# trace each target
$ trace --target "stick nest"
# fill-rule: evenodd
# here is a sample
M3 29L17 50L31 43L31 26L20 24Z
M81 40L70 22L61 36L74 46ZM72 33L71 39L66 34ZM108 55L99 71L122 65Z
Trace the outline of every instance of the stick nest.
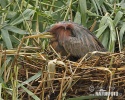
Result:
M121 99L125 98L125 54L124 52L120 53L98 52L94 52L86 54L83 58L80 59L76 62L70 61L63 58L60 59L58 55L54 52L51 50L47 50L43 53L36 52L38 53L35 54L28 54L19 56L18 62L19 70L18 79L20 83L33 93L43 100L59 100L77 97L82 96L93 96L97 95L95 93L100 91L102 90L108 92L118 92L118 96L114 97L112 96L108 96L105 98L114 99ZM30 96L21 88L19 88L19 92L21 97L24 98L30 98ZM96 99L94 100L98 100L100 99ZM39 75L38 77L36 76Z

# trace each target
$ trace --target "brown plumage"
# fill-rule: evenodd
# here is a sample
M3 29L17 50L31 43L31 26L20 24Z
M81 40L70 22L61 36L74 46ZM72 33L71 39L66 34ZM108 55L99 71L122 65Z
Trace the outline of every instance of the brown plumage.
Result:
M90 31L86 29L82 26L72 22L60 22L54 25L48 30L54 37L53 39L52 37L50 44L51 42L52 47L63 56L69 54L73 57L79 58L84 56L86 53L94 51L105 51L105 48L103 46L98 40Z

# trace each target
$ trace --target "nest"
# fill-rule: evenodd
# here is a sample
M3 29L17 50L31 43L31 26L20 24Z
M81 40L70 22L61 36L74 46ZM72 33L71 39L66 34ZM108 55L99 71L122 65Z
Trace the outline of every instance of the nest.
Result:
M87 54L76 62L70 61L64 58L60 59L56 53L51 50L49 51L44 52L46 53L36 53L35 55L31 55L19 56L18 62L18 66L20 66L19 70L18 79L21 85L20 84L19 93L20 97L24 100L28 98L31 98L28 92L24 91L24 87L25 87L42 100L59 100L66 99L70 100L70 98L77 98L76 100L79 98L76 97L83 98L79 100L88 99L93 99L98 100L103 97L104 97L105 100L107 98L111 100L120 99L125 99L125 53L119 53L99 52L92 52ZM113 93L109 95L105 94L108 93Z

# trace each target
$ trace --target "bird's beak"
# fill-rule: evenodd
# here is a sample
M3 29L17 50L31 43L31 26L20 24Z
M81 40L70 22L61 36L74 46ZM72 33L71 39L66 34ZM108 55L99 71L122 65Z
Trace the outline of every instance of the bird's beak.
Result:
M52 38L54 36L49 32L42 32L44 33L40 33L35 35L28 36L25 38Z
M52 38L54 36L49 32L44 32L38 35L40 36L38 37L43 38Z

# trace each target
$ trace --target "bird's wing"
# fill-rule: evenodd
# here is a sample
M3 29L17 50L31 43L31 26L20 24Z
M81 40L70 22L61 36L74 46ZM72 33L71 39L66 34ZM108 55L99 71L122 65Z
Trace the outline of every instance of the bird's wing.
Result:
M80 57L84 56L86 53L94 51L103 51L105 50L103 46L94 35L93 35L86 29L80 26L79 27L76 23L76 25L74 25L74 30L73 28L72 33L73 35L68 38L65 42L64 44L63 42L63 46L66 51L72 55Z
M80 39L81 39L81 41L86 43L87 46L88 44L89 51L105 51L105 49L103 45L101 43L97 38L96 36L92 34L89 30L79 25L80 26L76 25L75 26L72 33L75 34L76 32L76 37Z
M88 48L86 48L84 43L82 43L82 41L75 37L72 37L68 38L65 42L64 40L63 46L67 53L69 53L74 56L79 57L81 57L85 55L86 53L87 51L88 53Z

